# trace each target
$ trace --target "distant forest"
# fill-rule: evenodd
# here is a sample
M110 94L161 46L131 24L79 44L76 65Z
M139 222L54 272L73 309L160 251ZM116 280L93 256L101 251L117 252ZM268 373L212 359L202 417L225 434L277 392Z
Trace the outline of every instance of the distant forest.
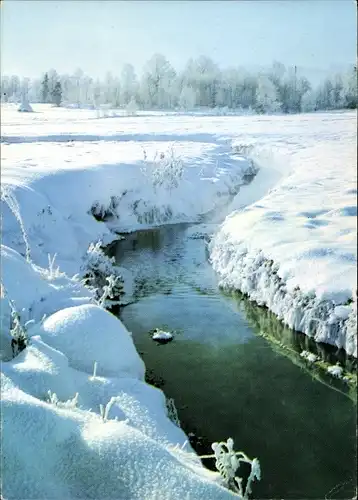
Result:
M138 109L147 110L190 110L214 108L225 110L244 110L259 113L294 113L319 110L352 109L357 107L357 67L352 65L346 72L334 74L313 87L308 79L295 66L287 67L275 61L269 69L256 73L249 72L242 68L233 68L222 69L209 57L203 56L188 61L184 70L177 72L165 56L156 53L146 64L139 78L132 64L124 64L119 76L108 72L103 79L92 78L79 69L72 74L60 74L52 68L37 79L21 78L15 75L3 75L1 81L1 102L18 102L22 101L51 103L58 105L98 108L105 107L122 108L134 111Z

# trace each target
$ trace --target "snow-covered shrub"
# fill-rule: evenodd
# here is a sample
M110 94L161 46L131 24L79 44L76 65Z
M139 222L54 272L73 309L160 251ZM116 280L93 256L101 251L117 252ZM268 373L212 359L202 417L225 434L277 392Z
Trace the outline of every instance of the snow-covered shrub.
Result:
M20 319L20 314L17 310L14 302L10 300L9 302L11 309L11 315L10 334L12 338L11 342L12 352L14 357L20 352L25 349L28 342L27 328L29 324L33 323L33 320L28 321L22 326Z
M226 442L213 443L212 448L214 452L214 455L201 456L200 458L215 458L215 465L221 476L224 484L227 488L239 494L243 499L247 499L252 491L251 486L252 482L256 479L261 480L261 473L260 464L257 458L249 459L243 451L235 452L233 448L234 442L232 438L228 438ZM243 486L243 478L236 475L236 474L242 462L251 465L251 471L247 481L245 489Z
M152 160L148 159L147 153L143 149L144 159L141 169L142 173L148 177L155 188L162 186L170 191L173 189L178 187L184 172L184 166L182 160L178 157L176 155L173 147L171 147L165 152L161 152L158 156L158 152L156 152Z
M233 148L235 153L244 156L249 156L252 152L254 148L254 145L250 143L236 143Z
M115 196L111 196L109 205L105 206L97 201L93 204L90 210L91 214L95 217L96 220L101 221L105 221L109 219L114 219L112 218L118 219L119 217L117 210L119 203L119 197Z
M107 257L101 247L101 240L96 243L91 243L84 257L80 271L84 284L89 287L96 289L95 302L102 306L107 307L121 304L121 298L124 294L123 286L124 281L118 269L115 265L115 259Z

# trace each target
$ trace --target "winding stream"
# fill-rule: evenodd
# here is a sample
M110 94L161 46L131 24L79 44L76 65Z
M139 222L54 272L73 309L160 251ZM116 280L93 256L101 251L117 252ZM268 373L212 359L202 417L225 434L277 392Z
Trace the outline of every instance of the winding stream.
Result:
M201 454L208 453L212 442L233 437L236 448L260 459L263 474L261 482L254 484L254 497L264 499L302 499L351 498L355 495L356 427L355 407L342 383L315 376L307 369L298 353L309 345L311 350L318 349L327 358L334 359L335 353L327 347L314 345L308 338L284 327L266 310L254 305L238 295L225 295L218 289L216 277L207 260L205 235L211 232L215 226L178 224L129 234L110 248L118 264L132 271L135 277L135 303L122 308L121 319L132 334L135 344L146 365L148 380L163 389L167 397L174 398L183 429L188 434L195 449ZM165 345L159 345L150 338L149 331L159 326L175 332L174 341ZM269 333L290 348L288 355L264 337L262 333ZM205 466L214 467L210 460L205 460Z

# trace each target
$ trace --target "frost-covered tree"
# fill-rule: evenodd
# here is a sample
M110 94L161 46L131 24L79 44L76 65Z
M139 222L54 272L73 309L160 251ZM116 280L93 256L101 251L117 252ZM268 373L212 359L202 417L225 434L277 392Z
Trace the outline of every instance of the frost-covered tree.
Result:
M207 107L215 107L217 104L217 96L220 84L220 71L217 65L209 58L205 56L201 56L195 60L190 59L187 64L183 73L183 78L186 85L191 87L196 91L197 101L197 105Z
M344 103L344 107L352 109L357 108L357 66L355 66L349 70L344 77L343 85Z
M281 103L279 102L276 87L268 77L262 74L258 81L258 85L256 93L256 110L261 113L270 113L279 111L281 108Z
M51 101L56 82L61 82L62 103L90 106L97 108L126 107L135 101L140 109L183 109L224 107L236 109L255 109L260 112L273 112L278 110L285 113L324 109L353 108L357 106L357 71L353 66L345 73L329 76L316 87L311 89L311 85L297 67L287 68L279 62L274 62L271 67L259 74L249 73L244 68L234 67L221 70L213 60L204 56L189 60L183 71L177 73L165 56L157 53L145 64L143 75L139 84L133 65L125 64L119 77L109 72L103 78L95 80L79 69L72 75L58 75L54 69L46 72L42 80L37 79L30 81L29 92L29 100L47 102ZM2 101L11 102L19 102L22 98L20 79L15 75L10 76L2 75Z
M19 77L16 75L7 76L2 74L1 79L1 86L2 100L5 100L7 102L18 102L21 98L21 86Z
M61 105L62 97L62 89L60 81L57 81L51 93L52 103L59 107Z
M176 73L174 69L166 58L161 54L155 54L146 64L144 73L141 84L141 95L146 107L159 108L164 109L172 107L173 99L173 92Z
M135 116L139 108L138 109L138 105L134 97L132 97L130 101L127 105L126 108L126 112L128 116Z
M122 69L120 82L121 88L121 104L126 107L130 102L133 98L135 100L138 90L138 84L136 75L134 67L130 64L125 64Z
M181 109L188 110L192 110L195 108L196 104L197 97L196 93L194 89L188 86L186 86L182 88L181 94L180 94L178 103Z
M311 90L305 93L302 98L301 103L301 111L306 112L311 112L316 110L317 102L317 95L315 91Z
M49 74L45 73L42 83L41 95L42 101L43 103L47 103L49 98L50 93L49 88L49 80L48 75Z
M343 82L342 78L340 74L336 74L334 77L333 81L332 98L332 103L334 108L337 109L342 109L344 106L344 91Z
M47 72L48 78L49 98L50 102L51 100L52 94L54 90L56 84L59 80L60 79L58 74L56 70L55 69L51 69Z

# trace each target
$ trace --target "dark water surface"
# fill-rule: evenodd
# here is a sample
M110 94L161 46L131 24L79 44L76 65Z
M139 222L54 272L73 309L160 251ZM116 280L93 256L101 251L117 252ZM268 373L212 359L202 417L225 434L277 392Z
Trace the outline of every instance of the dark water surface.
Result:
M262 469L262 481L253 485L253 497L265 499L302 499L351 498L355 495L356 435L356 409L342 383L310 372L298 353L304 349L319 350L321 356L334 359L335 353L330 349L316 345L304 336L285 328L266 310L256 306L241 297L224 295L217 287L217 280L207 260L205 240L200 232L210 232L210 226L175 225L129 234L110 249L111 254L116 256L118 264L131 270L135 276L135 303L122 309L121 319L133 335L134 342L146 365L149 380L162 388L167 396L174 398L183 429L187 434L194 433L193 445L200 454L211 452L210 443L233 437L236 450L243 450L251 457L259 457ZM156 327L166 328L176 332L173 342L160 346L152 341L148 332ZM266 332L290 348L286 353L263 337ZM211 461L206 460L205 465L212 467Z

